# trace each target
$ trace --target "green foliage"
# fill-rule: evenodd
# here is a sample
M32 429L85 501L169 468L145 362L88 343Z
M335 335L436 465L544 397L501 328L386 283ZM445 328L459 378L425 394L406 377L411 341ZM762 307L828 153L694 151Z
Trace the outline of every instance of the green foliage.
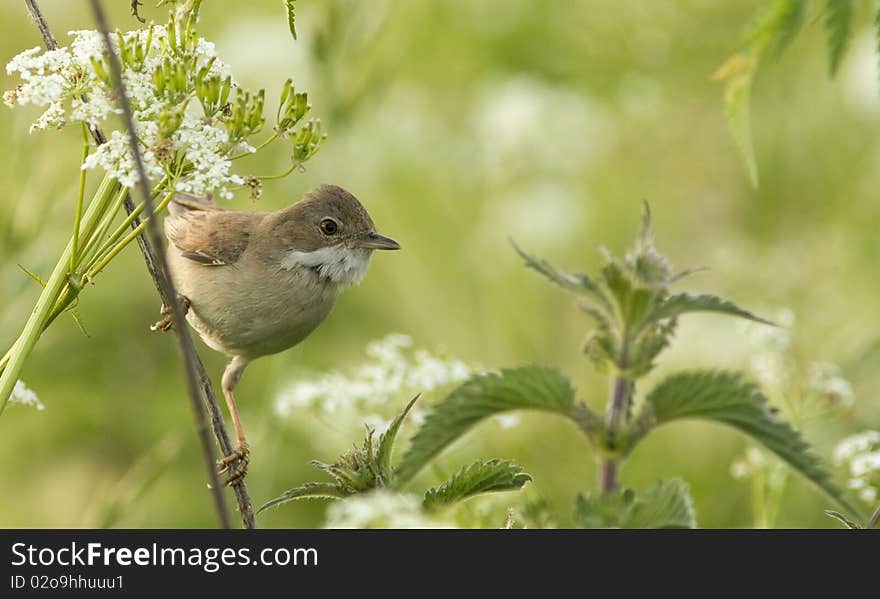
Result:
M393 419L388 428L380 437L376 457L376 468L386 477L385 480L390 482L393 471L392 461L393 449L396 438L401 426L415 403L419 398L418 394L406 405L404 409L398 416Z
M533 257L523 251L515 242L511 241L512 245L517 253L525 260L526 266L535 270L563 288L570 291L588 296L606 305L608 300L596 284L587 276L581 273L571 274L563 273L547 261Z
M637 495L630 489L620 489L612 493L602 494L587 493L576 495L574 519L577 525L582 528L616 528L639 529L678 528L696 528L695 512L687 483L681 479L659 480L642 495Z
M479 494L515 490L521 489L527 482L532 480L530 475L522 471L522 467L508 460L493 459L486 461L477 461L462 468L452 475L450 479L438 487L429 489L425 494L424 503L425 509L432 510L447 506Z
M841 523L845 528L856 530L864 528L857 523L848 518L844 515L839 512L832 510L825 510L825 514Z
M617 461L627 457L638 442L656 426L680 418L702 418L728 424L755 438L848 509L852 509L797 431L775 414L757 387L735 372L686 372L669 377L650 392L636 415L630 414L636 381L654 368L654 360L670 342L679 317L692 312L713 312L770 325L774 324L717 295L670 294L667 287L694 271L676 272L654 245L649 208L645 203L641 226L634 247L621 258L603 249L606 263L596 277L568 274L514 246L527 265L566 290L574 292L588 303L581 307L597 324L586 350L596 365L612 373L612 392L606 423L576 399L570 383L556 370L533 366L473 376L432 408L414 438L396 473L398 480L409 480L431 459L484 418L512 409L536 409L558 413L577 422L604 461L603 488L602 495L583 495L578 498L576 520L585 527L611 526L632 527L694 526L693 508L683 481L660 482L641 496L616 487ZM443 494L465 493L470 481L480 481L482 462L458 473L450 482L427 495L426 506Z
M780 419L756 385L745 380L741 374L721 371L695 371L672 375L657 385L647 396L641 418L649 417L655 425L686 418L697 418L717 421L738 429L761 443L813 482L848 509L852 510L839 488L831 482L830 477L801 436L791 425Z
M286 11L289 30L294 40L296 40L297 36L295 24L295 0L284 0L285 7Z
M475 375L456 389L442 401L432 406L424 422L415 435L396 472L398 480L406 482L440 452L484 418L507 411L519 409L532 409L570 415L574 408L574 391L566 378L556 370L537 366L528 366L494 373Z
M264 504L258 509L257 514L267 509L292 501L303 499L341 499L349 495L342 491L336 484L329 482L308 482L292 488L285 492L280 496L269 501Z
M829 71L831 76L835 75L845 52L851 33L851 25L853 17L853 0L826 0L825 4L826 8L824 24L827 36L827 44L829 56Z
M694 295L685 293L668 296L660 301L651 315L649 322L678 317L682 314L696 312L715 312L738 317L774 326L773 322L757 316L750 312L739 307L732 302L720 297L706 294Z
M759 10L756 17L748 26L738 51L728 58L715 73L714 78L725 82L724 99L724 109L730 131L753 185L758 185L758 170L752 138L752 131L749 107L751 88L759 64L768 53L777 57L788 47L801 29L804 22L807 4L806 0L775 0ZM829 62L829 77L835 77L853 34L854 0L824 0L823 18ZM880 25L880 12L876 22Z
M586 345L586 353L600 370L620 373L631 379L641 377L653 369L655 358L668 344L675 331L678 317L687 313L703 311L720 313L771 324L766 320L736 306L733 302L713 295L670 294L667 287L696 271L688 270L676 273L665 257L655 249L649 205L644 203L641 226L633 248L621 259L606 249L601 250L607 262L595 279L582 274L570 275L559 270L546 261L535 258L516 248L529 266L564 288L583 296L591 302L581 308L596 321L596 328Z
M379 438L378 443L374 444L374 431L368 428L362 448L356 447L340 456L334 464L327 464L314 460L313 464L334 478L332 482L310 482L296 486L261 506L258 513L268 508L303 498L338 499L383 488L398 489L406 482L392 466L393 447L401 426L418 398L416 395L393 420L386 431ZM438 487L429 489L425 494L423 506L425 510L439 509L480 494L521 489L531 478L520 466L510 461L491 459L475 462L460 469L447 481Z
M802 25L806 4L805 0L777 0L762 8L746 30L738 51L726 60L716 72L713 78L725 82L724 99L724 110L730 131L753 185L758 185L758 171L752 136L751 118L749 109L752 83L759 64L768 50L777 56L790 44Z

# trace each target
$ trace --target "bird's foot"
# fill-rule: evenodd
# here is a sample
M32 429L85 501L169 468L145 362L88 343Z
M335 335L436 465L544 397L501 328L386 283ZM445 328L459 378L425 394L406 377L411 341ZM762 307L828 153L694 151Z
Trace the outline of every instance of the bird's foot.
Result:
M230 454L225 456L217 461L218 471L221 474L227 473L227 479L225 483L228 487L235 483L246 475L250 457L249 445L243 440Z
M163 318L150 326L150 330L156 332L154 331L166 332L174 328L173 327L172 308L163 303L161 307L160 312ZM185 316L188 312L190 307L190 303L189 299L182 295L178 295L178 300L183 310Z

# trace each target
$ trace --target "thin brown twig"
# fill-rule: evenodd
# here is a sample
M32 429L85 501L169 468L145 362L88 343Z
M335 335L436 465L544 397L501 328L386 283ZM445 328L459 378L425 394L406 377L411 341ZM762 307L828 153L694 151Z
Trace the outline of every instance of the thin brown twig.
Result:
M122 75L122 66L119 58L113 50L107 20L100 0L91 0L92 12L104 42L113 83L116 89L128 133L130 147L138 175L137 189L141 196L147 221L147 236L154 256L158 256L158 279L160 294L165 305L171 307L171 314L182 358L190 398L196 421L196 425L209 475L211 493L222 528L231 528L223 494L215 464L214 448L209 437L206 414L200 399L198 374L191 356L193 351L191 338L188 333L183 307L178 299L174 283L170 276L162 238L155 213L145 166L135 134L133 113Z
M199 356L191 340L184 349L184 356L188 357L196 372L201 400L208 411L213 431L221 451L226 455L231 454L234 448L225 425L221 411L214 394L212 385ZM240 479L233 484L233 489L238 505L243 527L248 528L256 528L252 503L244 479ZM136 238L149 273L160 295L164 295L161 281L157 255L150 246L145 235L141 234ZM47 49L57 49L57 43L40 9L35 0L24 0L30 15L40 31ZM100 128L96 125L89 124L89 129L98 146L106 142L106 138ZM131 214L135 207L130 195L127 194L124 205L127 213ZM174 330L178 336L184 335L189 339L186 327L179 327ZM135 218L131 225L135 229L140 223L140 219ZM176 304L176 294L169 301Z

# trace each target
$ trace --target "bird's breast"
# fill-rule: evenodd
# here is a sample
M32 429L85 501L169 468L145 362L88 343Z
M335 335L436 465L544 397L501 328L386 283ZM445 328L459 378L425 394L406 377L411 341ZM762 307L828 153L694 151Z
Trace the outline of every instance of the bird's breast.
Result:
M190 283L181 292L189 298L191 305L188 320L210 347L230 355L239 355L249 358L280 352L301 342L326 318L335 302L337 287L311 270L302 268L288 269L250 264L244 260L239 264L217 267L208 267L192 263L178 262L179 267L207 269L209 276L195 277L182 277Z

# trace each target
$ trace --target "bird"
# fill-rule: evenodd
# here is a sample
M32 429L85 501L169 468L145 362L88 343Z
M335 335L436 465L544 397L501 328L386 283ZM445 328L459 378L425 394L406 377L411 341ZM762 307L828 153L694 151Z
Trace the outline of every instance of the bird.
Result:
M227 485L245 476L251 453L236 406L234 390L248 364L257 358L286 350L305 340L328 316L341 289L360 283L366 273L374 250L399 250L399 243L378 233L369 213L355 196L337 185L322 185L312 190L286 208L271 212L245 211L223 208L212 202L178 195L170 203L163 229L169 242L166 253L170 274L188 322L209 347L230 357L221 379L221 386L235 430L237 445L233 452L217 461L221 473L227 472ZM171 329L170 310L162 306L163 319L151 327L155 330Z

